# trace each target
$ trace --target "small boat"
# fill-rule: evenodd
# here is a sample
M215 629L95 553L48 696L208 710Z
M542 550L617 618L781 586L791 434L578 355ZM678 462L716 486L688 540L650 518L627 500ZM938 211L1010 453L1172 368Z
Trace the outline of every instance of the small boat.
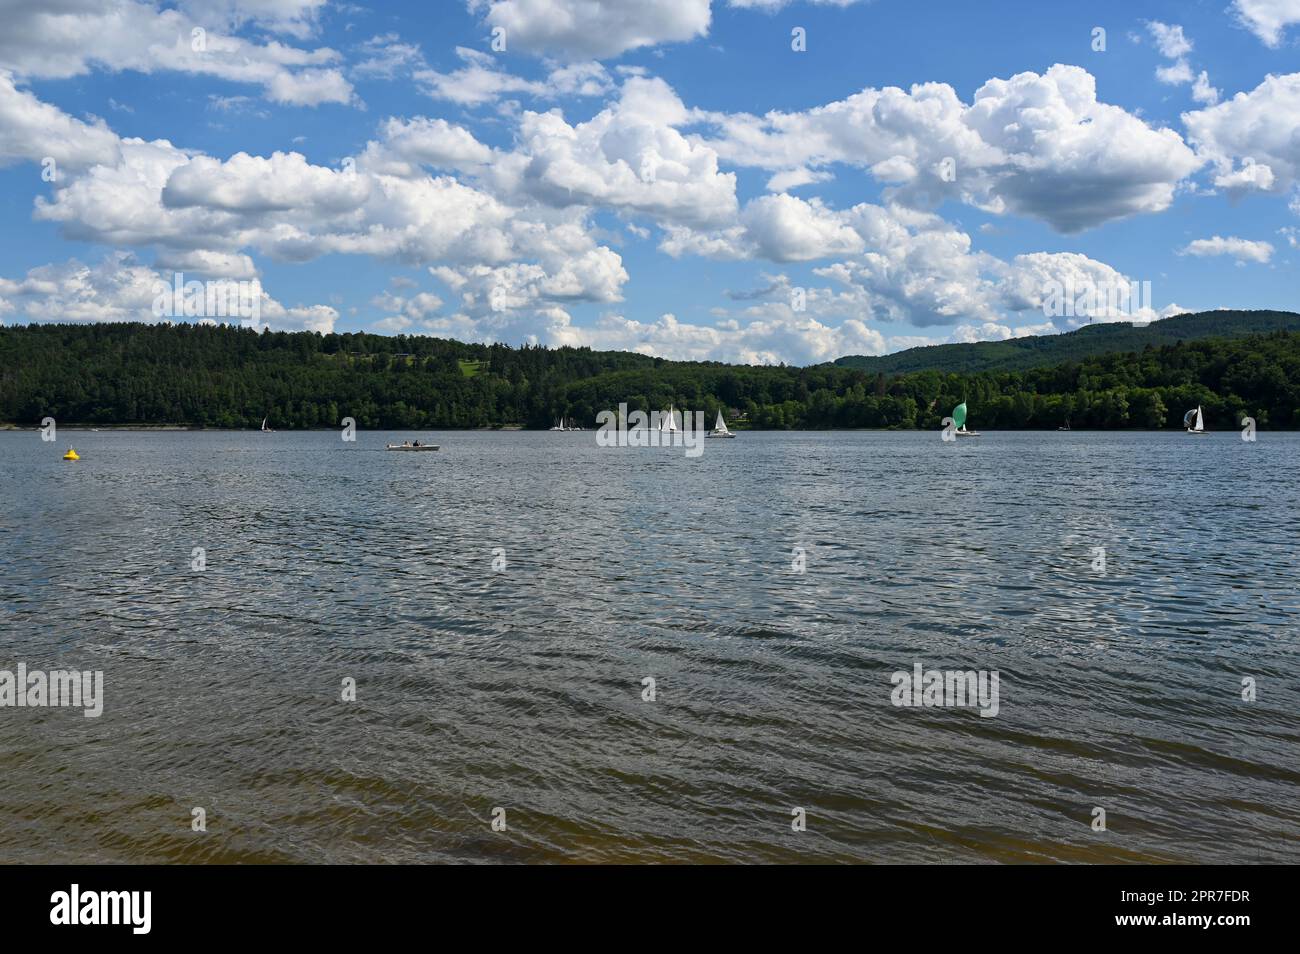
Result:
M265 416L260 429L261 433L274 433L273 430L268 428L267 423L268 419Z
M64 456L63 454L63 460L68 461L76 461L80 459L80 457L75 450L70 448Z
M665 415L661 415L659 431L663 432L677 432L679 429L677 425L677 420L674 408L671 404L669 410Z
M960 437L977 437L982 435L977 431L966 430L965 423L967 416L967 407L964 401L955 407L952 413L952 417L953 421L956 426L955 434Z
M570 428L566 427L562 418L557 420L557 423L548 430L555 432L559 431L560 432L566 431Z
M721 410L719 410L714 429L705 436L708 438L735 438L736 434L728 429L722 414Z
M391 451L435 451L439 450L439 445L422 443L418 442L405 442L402 444L386 444L386 450Z
M1057 428L1058 431L1071 431L1070 423L1067 418L1064 425Z
M1199 435L1205 434L1202 411L1202 407L1198 405L1194 410L1189 410L1185 415L1183 422L1187 433Z

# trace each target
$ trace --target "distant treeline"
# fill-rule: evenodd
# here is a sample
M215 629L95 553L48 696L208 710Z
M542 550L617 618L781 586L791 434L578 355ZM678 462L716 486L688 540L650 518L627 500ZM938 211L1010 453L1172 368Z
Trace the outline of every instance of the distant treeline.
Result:
M1208 338L1233 338L1282 331L1300 332L1300 313L1263 310L1219 310L1208 312L1188 313L1140 325L1124 321L1092 323L1066 333L1018 337L1005 340L921 346L881 356L847 356L836 359L835 364L874 373L897 374L928 370L951 372L1012 371L1082 361L1108 353L1137 352L1149 346L1157 347Z
M757 367L670 361L630 353L470 344L427 337L267 332L223 326L127 324L0 326L0 422L34 427L47 415L64 424L177 424L225 428L256 428L265 416L276 429L334 427L347 415L365 429L472 428L513 424L545 429L562 416L591 426L598 411L627 403L631 409L702 409L710 422L718 409L749 428L936 428L962 399L969 403L969 426L989 429L1054 428L1068 421L1073 428L1155 428L1180 426L1185 410L1202 404L1208 428L1237 428L1242 415L1254 416L1261 427L1300 427L1300 334L1285 332L1230 339L1207 339L1098 356L1045 368L960 374L929 370L893 375L834 365Z

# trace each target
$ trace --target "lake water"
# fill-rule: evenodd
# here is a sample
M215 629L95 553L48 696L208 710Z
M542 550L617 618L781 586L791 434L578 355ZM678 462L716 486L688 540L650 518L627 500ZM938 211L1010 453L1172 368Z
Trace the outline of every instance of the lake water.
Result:
M103 670L105 707L99 719L71 709L0 708L0 861L13 862L1016 862L1292 862L1300 861L1300 591L1297 586L1300 435L1261 432L1253 445L1230 433L998 433L947 444L935 433L744 433L689 459L680 449L597 448L594 433L361 433L353 444L332 433L61 433L56 445L31 432L0 433L0 668ZM928 668L998 671L1000 711L894 706L892 672ZM437 454L384 453L384 442L415 436L442 443ZM193 808L206 811L207 832L191 831ZM341 700L345 678L356 679L356 701ZM1094 808L1105 809L1106 831L1093 830ZM194 548L204 548L206 569L191 569Z

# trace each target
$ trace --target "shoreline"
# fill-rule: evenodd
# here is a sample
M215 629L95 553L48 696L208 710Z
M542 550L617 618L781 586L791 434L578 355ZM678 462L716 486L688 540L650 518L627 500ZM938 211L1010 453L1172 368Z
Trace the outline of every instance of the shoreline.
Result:
M142 424L74 424L58 424L59 431L92 432L193 432L226 433L262 433L258 428L227 428L169 424L154 425ZM939 429L927 428L864 427L858 428L733 428L734 433L844 433L867 432L892 433L928 433ZM520 424L481 427L367 428L357 430L391 433L469 432L546 433L551 429L543 427L529 428ZM1161 428L1072 428L1066 432L1054 427L1028 428L985 428L980 433L1175 433L1183 430L1182 426ZM276 428L269 433L339 433L341 427ZM0 432L40 432L40 426L8 424L0 423ZM1258 428L1258 432L1279 433L1300 432L1300 428L1270 428ZM1240 433L1239 429L1225 428L1205 433ZM579 432L596 433L600 428L592 427Z

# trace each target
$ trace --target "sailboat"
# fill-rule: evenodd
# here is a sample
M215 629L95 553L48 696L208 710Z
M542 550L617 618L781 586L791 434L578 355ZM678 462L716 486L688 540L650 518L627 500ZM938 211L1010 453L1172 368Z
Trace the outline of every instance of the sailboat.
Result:
M966 429L965 424L967 416L967 407L964 401L955 407L952 413L952 417L953 421L956 426L955 434L958 436L981 436L978 431L970 431Z
M549 430L552 431L565 431L569 429L564 425L563 417L562 419L558 419L556 425L551 427Z
M265 416L260 429L261 433L274 433L274 431L267 426L268 419Z
M669 410L666 415L661 415L659 431L663 432L677 432L679 429L677 425L675 411L671 404Z
M723 417L721 409L719 409L714 429L706 435L709 438L735 438L737 435L729 430Z
M1198 405L1194 410L1189 410L1185 415L1183 423L1188 433L1200 435L1205 433L1201 406Z

